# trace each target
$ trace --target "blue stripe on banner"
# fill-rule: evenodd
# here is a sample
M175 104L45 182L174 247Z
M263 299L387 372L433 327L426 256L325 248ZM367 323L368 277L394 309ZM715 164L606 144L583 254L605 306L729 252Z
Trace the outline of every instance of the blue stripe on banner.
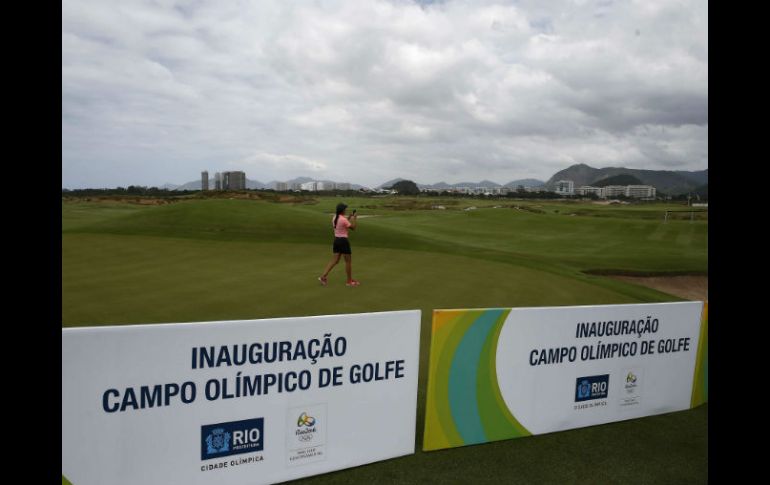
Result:
M452 362L449 375L448 395L451 415L458 431L465 444L483 443L488 441L483 428L477 404L477 375L480 356L485 342L496 321L505 310L486 310L471 325L456 349Z

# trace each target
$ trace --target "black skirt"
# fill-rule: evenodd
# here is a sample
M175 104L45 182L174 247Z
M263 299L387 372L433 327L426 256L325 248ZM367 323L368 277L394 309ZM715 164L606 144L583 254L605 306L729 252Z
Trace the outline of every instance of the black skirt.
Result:
M348 238L342 237L335 237L333 245L333 253L338 254L351 254L351 247Z

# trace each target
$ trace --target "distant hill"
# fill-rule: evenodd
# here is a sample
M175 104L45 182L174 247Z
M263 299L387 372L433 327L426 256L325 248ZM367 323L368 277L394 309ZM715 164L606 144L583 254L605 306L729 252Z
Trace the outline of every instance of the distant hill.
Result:
M533 187L544 186L545 182L535 179L523 179L519 180L515 180L508 183L504 185L504 187L515 188L519 186L529 187Z
M432 184L417 184L420 189L426 189L443 190L454 189L462 187L477 187L490 188L511 187L515 188L520 185L527 187L535 187L544 185L545 182L535 179L522 179L509 182L508 184L502 185L496 182L488 180L483 180L479 182L468 181L449 184L443 181ZM390 187L394 184L405 179L401 178L396 178L380 185L376 188L383 188Z
M704 184L704 185L697 187L694 191L694 193L706 199L708 199L708 184Z
M299 177L286 181L287 184L291 184L296 183L300 184L310 182L315 180L315 179L308 177Z
M680 171L666 171L644 170L615 167L597 169L584 164L577 164L556 173L546 183L547 187L552 188L557 180L573 180L575 188L585 185L593 185L602 180L619 175L631 175L645 185L652 185L659 191L671 195L677 195L695 190L699 186L707 184L708 174L708 169L694 172Z
M249 189L263 189L268 188L270 187L266 184L255 180L251 180L247 178L246 181L246 188Z
M620 185L624 186L629 185L644 185L640 180L635 177L631 175L625 174L613 176L591 183L595 187L605 187L611 185Z
M392 187L395 183L405 180L406 179L400 178L396 178L385 182L377 187L375 188L379 189L383 189Z
M696 172L676 171L675 173L679 174L687 178L696 182L700 185L708 185L708 169L702 171Z
M199 178L198 180L186 183L175 187L173 190L201 190L202 182ZM210 187L214 186L213 185L213 179L210 177L209 182Z

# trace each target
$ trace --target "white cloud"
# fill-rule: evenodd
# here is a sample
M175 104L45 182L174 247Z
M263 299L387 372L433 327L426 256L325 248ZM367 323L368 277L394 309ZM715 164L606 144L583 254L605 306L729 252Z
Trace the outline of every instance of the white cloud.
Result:
M294 178L291 173L322 173L327 169L327 165L321 161L291 154L276 154L263 152L259 152L235 161L228 162L229 166L236 169L240 169L245 171L254 170L261 174L268 174L268 178L274 178L276 177L285 179Z
M708 165L708 12L705 0L619 2L608 0L546 2L523 0L515 2L471 1L421 2L369 0L299 3L270 0L257 2L68 0L62 4L62 86L63 186L149 185L192 180L202 168L215 171L241 164L252 179L251 168L286 178L308 174L372 185L400 175L423 182L492 179L502 183L515 178L545 178L573 163L656 169L702 170Z

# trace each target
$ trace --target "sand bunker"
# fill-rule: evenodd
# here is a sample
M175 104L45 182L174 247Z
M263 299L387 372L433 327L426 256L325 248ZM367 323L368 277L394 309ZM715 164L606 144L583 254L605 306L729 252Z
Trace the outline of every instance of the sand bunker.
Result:
M652 288L685 299L695 301L704 301L708 299L708 276L701 276L687 275L685 276L657 276L647 277L625 276L608 276L614 279Z

